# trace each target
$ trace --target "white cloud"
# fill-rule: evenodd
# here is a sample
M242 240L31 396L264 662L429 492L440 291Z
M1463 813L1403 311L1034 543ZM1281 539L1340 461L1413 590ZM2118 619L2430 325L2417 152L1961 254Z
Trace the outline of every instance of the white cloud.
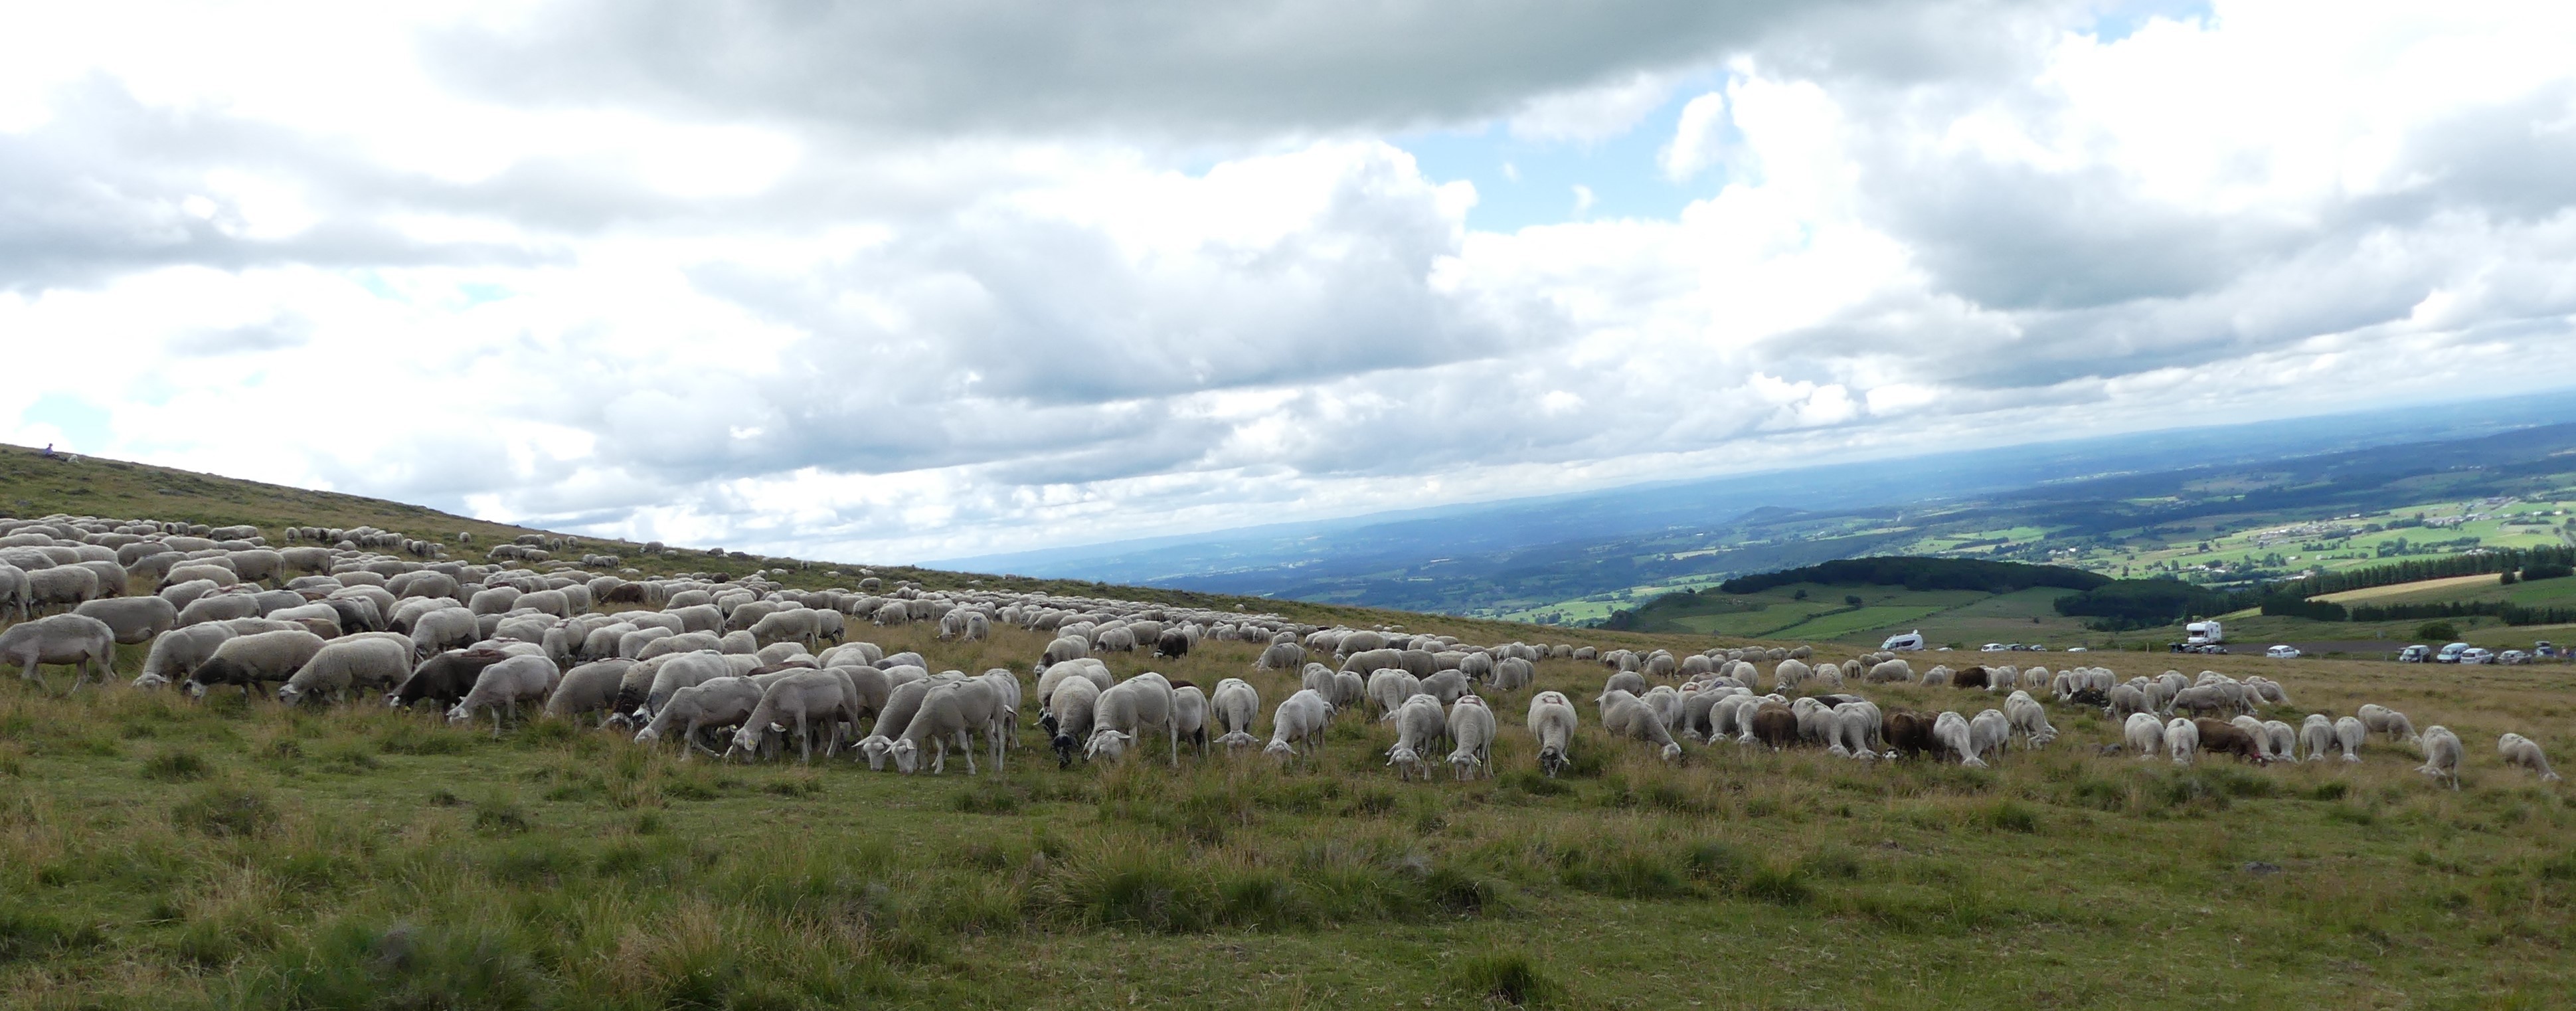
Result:
M1726 126L1726 104L1723 92L1709 92L1694 98L1684 106L1672 139L1661 152L1659 159L1664 175L1675 182L1685 182L1718 163L1721 157L1722 133Z

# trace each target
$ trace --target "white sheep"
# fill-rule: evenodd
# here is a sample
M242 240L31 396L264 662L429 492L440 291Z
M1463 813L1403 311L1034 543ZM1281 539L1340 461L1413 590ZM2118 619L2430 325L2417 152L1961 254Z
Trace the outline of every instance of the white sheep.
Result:
M1615 737L1631 737L1660 747L1660 757L1667 762L1677 761L1684 750L1673 738L1667 725L1634 694L1623 689L1613 689L1605 694L1599 702L1600 716L1604 730Z
M1208 700L1202 691L1194 685L1178 686L1173 691L1173 726L1179 739L1189 741L1196 745L1202 757L1206 755L1208 739L1206 728L1208 720Z
M1094 682L1086 678L1075 677L1063 682L1043 698L1041 721L1049 732L1061 766L1069 765L1074 747L1079 743L1087 740L1093 729L1094 713L1101 690Z
M226 624L209 623L170 630L155 637L148 651L136 687L142 687L142 678L155 678L161 686L179 681L212 656L215 649L223 642L235 637L237 633Z
M398 684L412 672L408 639L387 633L363 633L358 636L329 640L278 690L278 696L284 704L293 705L307 697L327 693L335 700L353 689L390 689Z
M1147 727L1161 727L1170 738L1171 763L1177 767L1178 731L1173 716L1173 690L1167 679L1155 672L1144 672L1121 682L1102 694L1095 708L1093 734L1086 747L1086 757L1106 757L1113 761L1123 756L1125 746Z
M255 685L270 681L285 682L323 647L325 640L309 631L298 629L269 631L237 636L220 643L207 660L192 671L183 685L191 695L202 697L210 686L220 684L239 684L247 698Z
M2165 723L2153 713L2139 712L2128 715L2124 727L2124 741L2129 750L2142 760L2153 758L2163 750Z
M1382 668L1372 672L1367 679L1367 699L1380 711L1380 722L1395 720L1398 711L1412 695L1419 693L1421 680L1409 672L1395 668Z
M1990 708L1981 711L1968 722L1971 747L1979 758L1999 760L2007 749L2013 725L2011 719L2002 711Z
M1334 707L1313 689L1302 689L1281 702L1274 712L1272 738L1264 750L1266 754L1285 760L1306 753L1309 744L1313 754L1321 756Z
M2323 714L2309 714L2299 728L2299 741L2304 761L2324 761L2336 743L2333 720Z
M2459 738L2445 726L2434 725L2423 730L2421 739L2426 761L2416 771L2448 781L2455 791L2459 789L2457 771L2463 756L2464 748Z
M544 711L551 716L566 718L590 712L602 713L600 727L606 727L616 712L623 675L634 661L611 658L581 664L566 672L546 701Z
M2198 749L2199 737L2197 725L2190 719L2178 716L2167 722L2164 734L2166 747L2176 765L2191 765Z
M944 774L944 758L952 739L967 762L970 775L976 774L971 735L978 722L975 703L978 695L989 696L989 687L959 682L949 682L933 686L925 694L918 709L890 749L900 773L911 774L917 771L921 749L927 744L935 748L931 768L934 775ZM990 703L986 697L984 707L989 713Z
M745 720L758 705L763 693L760 687L747 678L727 676L708 680L675 691L634 738L636 743L649 745L676 729L683 744L682 760L687 761L692 750L722 757L699 740L700 730L732 728Z
M2361 747L2368 735L2368 729L2364 721L2355 717L2347 716L2338 719L2335 724L2335 734L2344 762L2361 762L2360 753Z
M1534 695L1530 703L1526 722L1528 730L1538 743L1538 762L1544 774L1552 778L1571 764L1569 753L1570 741L1579 723L1578 713L1568 698L1560 692L1544 691Z
M1460 697L1451 708L1448 717L1449 734L1456 746L1447 758L1460 780L1491 776L1491 745L1496 731L1496 720L1489 706L1481 697L1470 694Z
M2509 732L2501 735L2498 744L2498 752L2507 764L2528 769L2538 774L2541 781L2558 781L2563 778L2552 769L2540 745L2535 741L2520 734Z
M2026 690L2017 690L2006 699L2005 710L2013 728L2024 736L2026 743L2034 749L2043 748L2058 736L2047 718L2045 707Z
M1425 779L1429 779L1429 769L1424 753L1449 733L1441 703L1435 697L1425 694L1416 694L1406 699L1392 714L1398 738L1388 751L1388 765L1398 768L1400 779L1409 779L1418 772Z
M2268 756L2276 760L2294 762L2299 760L2299 733L2285 721L2268 720L2261 723Z
M1260 744L1251 732L1261 704L1258 690L1242 679L1229 677L1220 681L1209 700L1212 718L1222 733L1214 742L1233 750Z
M471 721L477 710L490 710L494 721L494 738L498 738L502 729L504 708L513 720L522 699L540 705L559 680L560 672L553 662L541 655L520 655L510 657L484 668L464 698L447 712L450 724L463 724Z
M1828 749L1829 753L1865 761L1879 759L1883 750L1883 715L1876 704L1863 700L1838 704L1832 709L1833 721L1832 742Z
M0 663L15 663L22 667L22 679L41 682L36 669L41 664L75 665L76 677L68 691L75 691L95 672L103 686L113 674L115 633L104 621L77 614L60 614L15 624L0 633Z
M75 606L73 613L98 619L110 627L119 643L126 644L143 643L176 626L177 608L167 600L156 596L136 597L115 597L88 601Z
M2393 740L2403 740L2420 745L2420 739L2405 714L2392 709L2374 704L2365 704L2358 709L2359 720L2371 731L2385 733Z
M792 729L800 747L800 761L811 764L813 730L818 722L835 730L833 739L827 743L827 755L838 745L838 726L845 720L856 721L852 684L843 676L820 670L785 672L767 684L757 705L738 729L726 754L740 751L748 755L757 755L763 737L775 723Z

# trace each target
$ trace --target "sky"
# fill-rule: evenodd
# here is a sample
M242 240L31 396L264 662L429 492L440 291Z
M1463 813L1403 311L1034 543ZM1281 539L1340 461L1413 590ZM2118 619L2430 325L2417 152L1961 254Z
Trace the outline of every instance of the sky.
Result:
M1861 0L1778 2L1308 0L1225 4L599 1L474 4L11 5L0 16L0 440L377 496L553 529L845 561L918 561L1919 453L2576 387L2576 3Z

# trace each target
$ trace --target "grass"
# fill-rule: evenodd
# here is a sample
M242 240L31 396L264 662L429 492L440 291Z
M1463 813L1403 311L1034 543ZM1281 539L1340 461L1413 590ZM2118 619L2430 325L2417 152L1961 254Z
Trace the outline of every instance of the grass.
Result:
M2566 792L2496 766L2481 743L2510 728L2576 755L2576 708L2553 679L2527 668L2429 669L2328 661L2291 667L2217 656L2210 666L2281 676L2299 704L2338 714L2375 700L2457 729L2472 745L2464 792L2432 788L2403 749L2373 740L2363 761L2260 769L2095 757L2117 729L2097 715L2058 707L2062 744L1981 770L1693 746L1678 767L1599 734L1586 707L1573 776L1538 777L1531 742L1506 719L1493 780L1399 784L1382 765L1387 726L1345 715L1320 763L1284 770L1253 755L1066 769L1025 750L998 776L897 777L848 764L726 766L571 726L490 733L369 706L291 712L266 699L217 706L123 689L66 696L0 681L0 731L17 749L18 772L0 776L0 1005L15 1007L735 1007L1145 1005L1528 1007L1672 1006L1694 1000L1749 1007L2370 1004L2398 991L2424 1006L2554 1000L2576 973L2561 949L2576 921L2576 811ZM955 668L1024 667L1043 639L1007 628L987 643L942 644L909 627L868 636ZM1275 702L1293 682L1248 669L1254 648L1228 642L1175 662L1111 657L1120 675L1151 667L1205 684L1241 674ZM1884 703L1974 711L1990 697L1903 686L1872 691ZM1550 660L1537 686L1589 697L1601 668ZM1701 952L1757 964L1712 980ZM2160 671L2166 658L2103 658L2126 674ZM1526 708L1527 692L1494 699L1506 715Z

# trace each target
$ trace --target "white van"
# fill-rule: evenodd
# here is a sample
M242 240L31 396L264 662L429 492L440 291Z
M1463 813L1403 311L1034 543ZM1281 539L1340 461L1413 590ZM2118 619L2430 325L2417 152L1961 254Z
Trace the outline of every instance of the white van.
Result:
M1926 649L1926 641L1923 635L1918 631L1888 637L1882 644L1881 649L1885 651L1920 651Z

